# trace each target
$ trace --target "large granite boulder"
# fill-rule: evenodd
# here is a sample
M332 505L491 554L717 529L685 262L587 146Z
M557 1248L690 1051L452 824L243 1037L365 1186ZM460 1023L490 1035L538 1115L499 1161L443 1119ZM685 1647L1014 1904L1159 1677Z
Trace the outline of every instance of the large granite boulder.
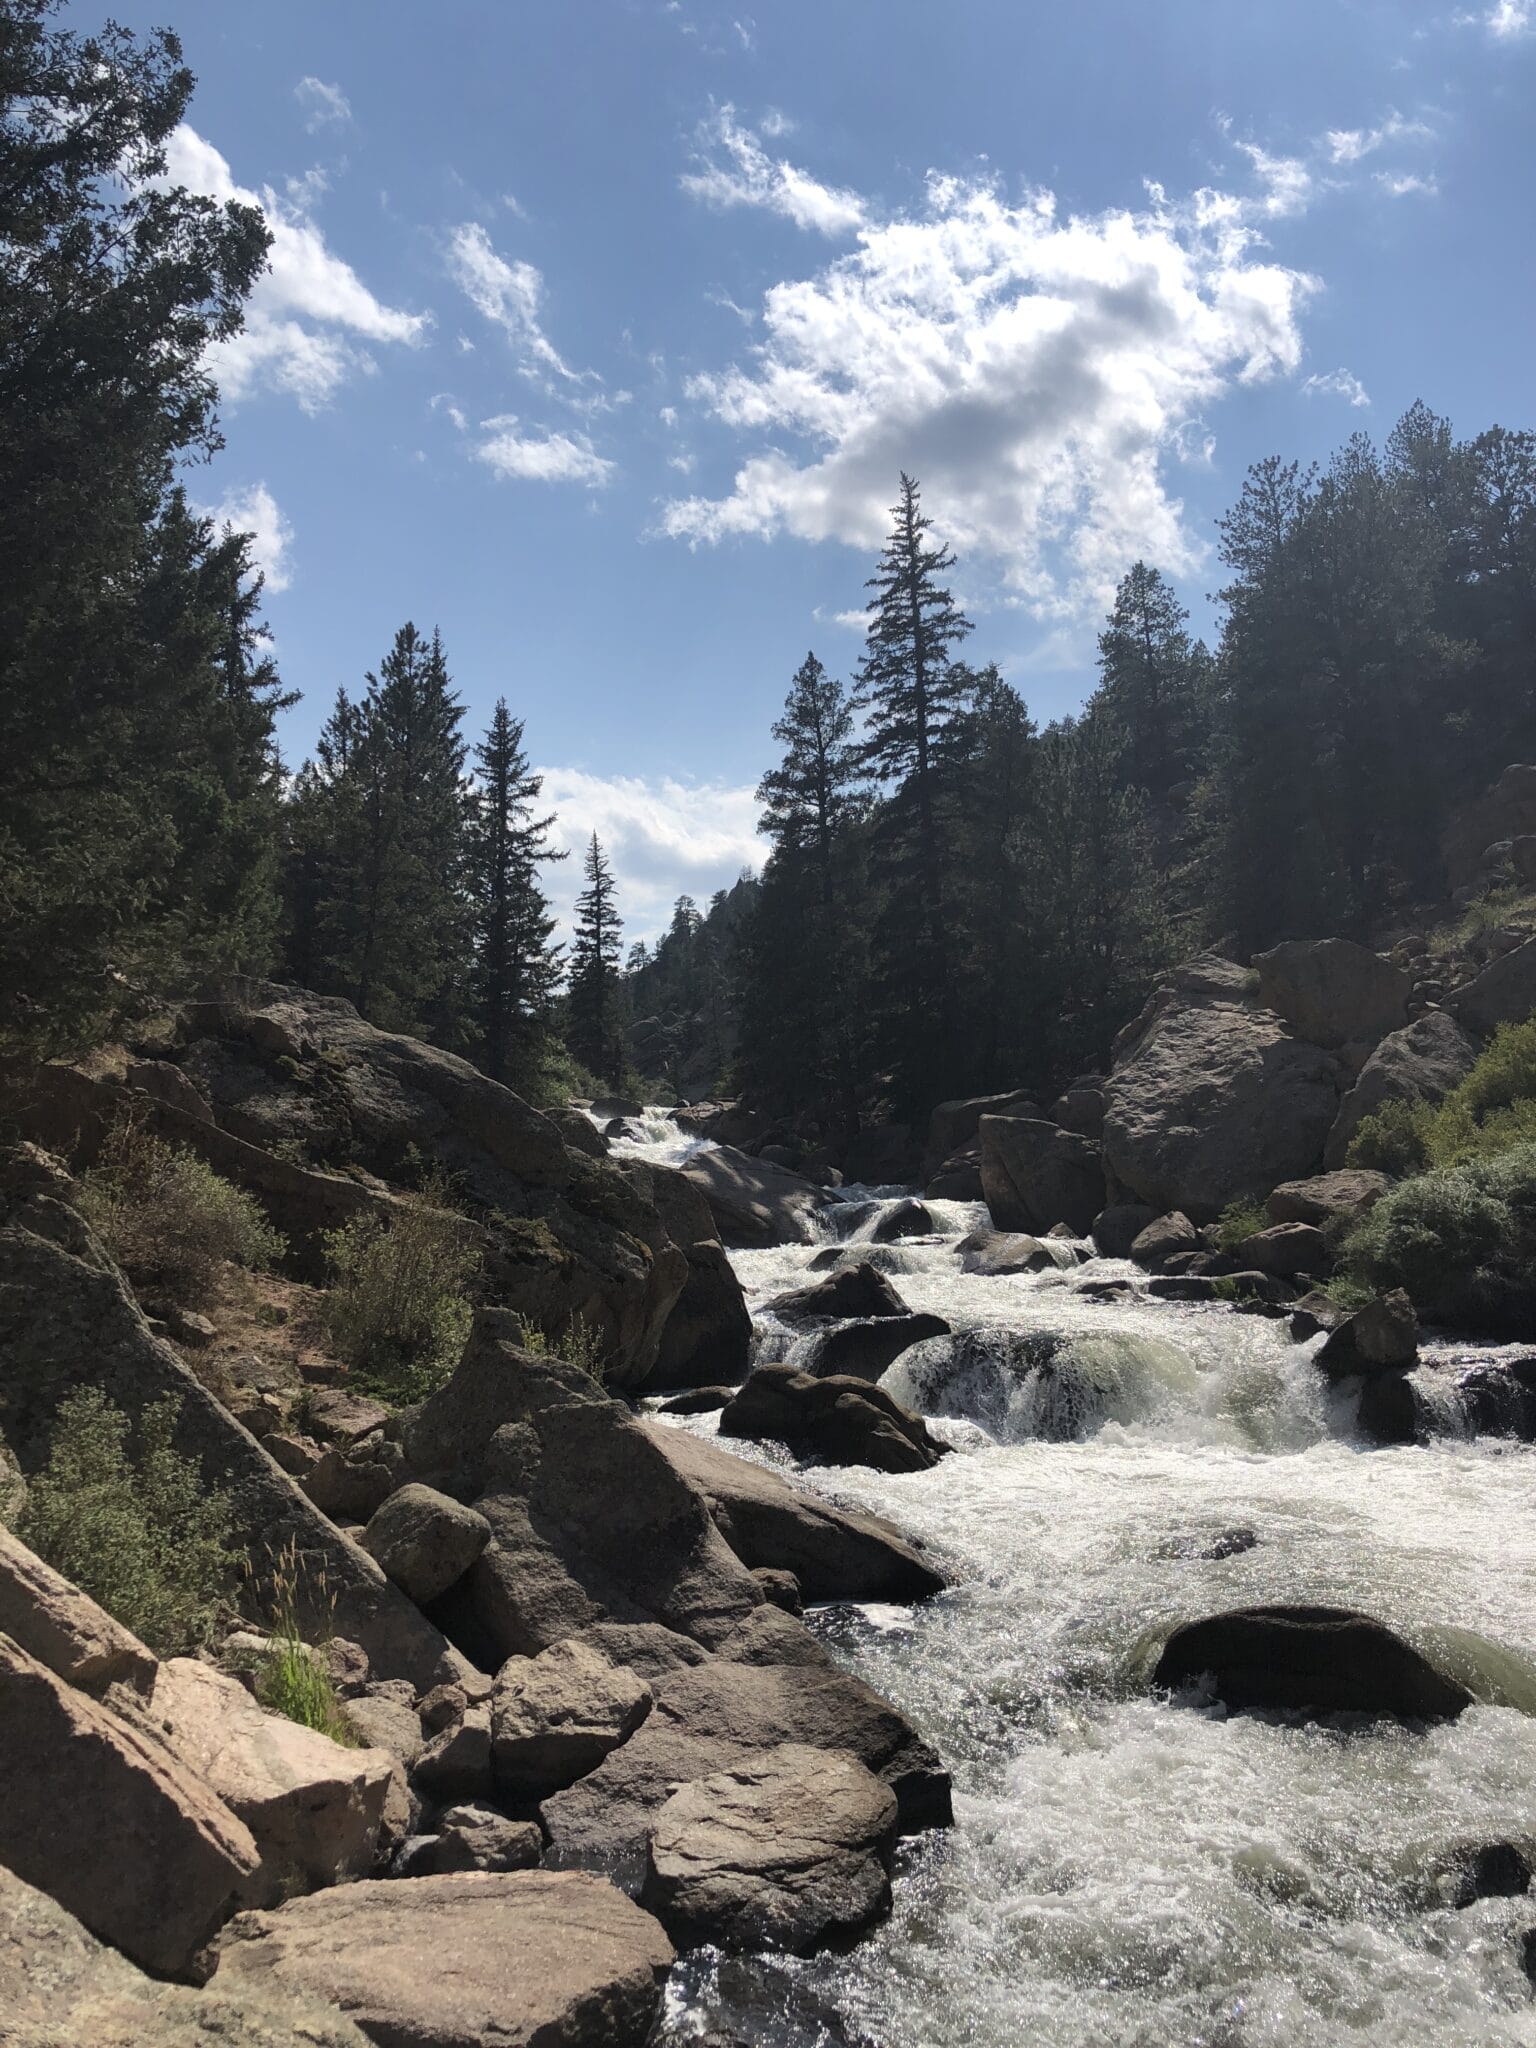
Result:
M260 1854L260 1867L240 1884L240 1901L246 1905L270 1905L295 1888L310 1889L370 1873L378 1858L387 1800L401 1773L395 1756L383 1750L346 1747L326 1735L261 1708L237 1680L194 1659L174 1658L160 1664L150 1705L151 1720L176 1758L200 1777L249 1830Z
M1489 1036L1500 1024L1525 1022L1536 1010L1536 939L1529 939L1489 963L1478 975L1446 999L1446 1007L1460 1023L1482 1036Z
M898 1710L855 1677L828 1664L746 1664L715 1658L657 1683L653 1710L641 1728L587 1777L543 1803L542 1814L555 1850L564 1860L601 1862L606 1867L619 1866L643 1852L655 1815L678 1786L746 1763L785 1742L852 1755L886 1782L898 1799L899 1825L906 1832L950 1822L950 1781L938 1759ZM779 1614L786 1632L803 1634L796 1622Z
M222 1922L238 1892L256 1873L261 1859L252 1835L197 1774L154 1739L85 1694L72 1689L8 1638L0 1635L0 1864L56 1900L90 1930L148 1971L182 1975Z
M99 1940L57 1902L0 1866L0 1992L4 1992L0 2034L7 2048L368 2048L367 2037L328 2003L288 1986L221 1985L200 1989L157 1981Z
M87 1386L97 1387L132 1420L168 1395L179 1404L174 1448L197 1463L206 1486L226 1491L233 1509L232 1536L259 1570L291 1546L297 1564L300 1601L317 1603L311 1619L362 1645L377 1677L407 1677L422 1688L457 1675L462 1661L441 1635L387 1579L372 1559L339 1531L192 1373L172 1346L154 1336L120 1274L76 1212L50 1196L0 1192L0 1351L7 1361L0 1382L0 1426L27 1471L45 1463L57 1410L70 1395Z
M525 1871L508 1874L472 1873L358 1884L292 1901L275 1912L241 1914L222 1937L215 1989L297 1988L343 2009L379 2048L613 2048L645 2042L660 2007L662 1980L674 1954L661 1926L604 1879L581 1872Z
M146 1646L87 1595L42 1560L5 1527L0 1524L0 1632L71 1686L99 1697L118 1684L148 1697L154 1686L158 1661Z
M483 1516L447 1495L416 1483L409 1483L390 1494L370 1518L360 1543L380 1565L388 1577L418 1605L426 1607L443 1595L470 1569L490 1539L490 1527Z
M510 1655L531 1655L599 1620L655 1621L708 1645L731 1633L762 1601L749 1572L730 1552L698 1494L682 1479L635 1417L578 1367L521 1349L516 1317L488 1309L479 1315L457 1372L410 1418L404 1434L411 1474L473 1504L491 1525L492 1541L447 1600L442 1618L459 1640L474 1639L483 1668L495 1669Z
M1320 1368L1332 1379L1397 1370L1413 1366L1418 1356L1419 1321L1412 1301L1403 1289L1396 1289L1366 1304L1331 1331L1316 1357Z
M788 1365L769 1365L754 1371L721 1413L719 1427L722 1436L779 1441L832 1464L858 1464L889 1472L925 1471L938 1463L946 1448L931 1436L921 1418L902 1407L883 1387L839 1374L818 1378Z
M894 1526L865 1511L837 1507L787 1482L776 1472L733 1455L715 1443L659 1422L641 1424L682 1477L702 1495L728 1544L747 1567L792 1571L807 1600L908 1602L924 1599L941 1590L946 1582L937 1567L922 1556Z
M1438 1104L1467 1076L1479 1055L1479 1046L1455 1018L1443 1011L1430 1011L1382 1041L1366 1062L1354 1084L1344 1096L1325 1148L1325 1164L1330 1168L1342 1167L1362 1122L1390 1102Z
M1032 1117L1037 1113L1038 1105L1035 1097L1020 1090L986 1096L953 1100L938 1104L931 1113L928 1134L928 1159L935 1163L945 1161L972 1143L977 1137L980 1120L984 1115L1018 1117Z
M1282 1184L1271 1192L1266 1206L1270 1222L1278 1225L1298 1223L1324 1228L1350 1223L1367 1213L1388 1191L1391 1184L1386 1175L1367 1169L1339 1169L1306 1179Z
M1492 786L1483 794L1454 813L1442 832L1441 848L1449 885L1453 890L1479 882L1485 874L1484 854L1494 845L1536 833L1536 766L1516 763L1506 767Z
M750 1363L752 1325L739 1279L722 1245L708 1200L686 1174L634 1161L625 1168L630 1179L655 1206L672 1241L683 1250L688 1270L683 1289L666 1319L649 1381L656 1386L678 1388L740 1380Z
M876 1382L903 1351L931 1337L949 1334L950 1326L944 1319L928 1312L855 1320L818 1334L811 1340L815 1349L803 1361L803 1369L818 1378L836 1374Z
M532 1658L511 1657L499 1670L491 1703L493 1772L505 1796L518 1802L536 1801L575 1782L598 1765L608 1753L630 1737L652 1708L650 1686L578 1638L567 1638Z
M1180 1625L1167 1640L1153 1676L1156 1687L1176 1692L1211 1680L1216 1696L1232 1709L1284 1710L1314 1713L1363 1713L1414 1720L1440 1720L1457 1717L1471 1702L1471 1696L1385 1625L1361 1614L1335 1608L1274 1606L1237 1610Z
M1122 1035L1108 1085L1103 1157L1114 1181L1129 1194L1160 1211L1180 1210L1198 1222L1212 1220L1232 1201L1264 1194L1279 1182L1302 1177L1316 1169L1338 1109L1341 1072L1329 1052L1291 1037L1276 1016L1240 1000L1173 985L1164 988L1133 1032Z
M860 1261L831 1273L825 1280L777 1295L765 1303L766 1310L785 1322L878 1318L903 1318L910 1314L908 1306L887 1278L870 1262Z
M1083 1136L1038 1119L986 1115L979 1122L983 1192L994 1225L1003 1232L1040 1233L1063 1223L1085 1236L1104 1205L1105 1184L1099 1144Z
M889 1787L854 1758L787 1743L743 1764L680 1787L656 1815L642 1900L684 1948L710 1943L725 1949L776 1949L805 1954L858 1933L890 1909L889 1863L897 1829L897 1802Z
M1372 1046L1405 1024L1412 979L1400 966L1349 939L1331 938L1314 941L1288 941L1254 957L1259 1001L1286 1021L1300 1038L1324 1047Z
M830 1201L826 1190L790 1171L722 1144L695 1152L680 1170L708 1202L721 1243L731 1247L755 1247L812 1242L815 1236L810 1219Z

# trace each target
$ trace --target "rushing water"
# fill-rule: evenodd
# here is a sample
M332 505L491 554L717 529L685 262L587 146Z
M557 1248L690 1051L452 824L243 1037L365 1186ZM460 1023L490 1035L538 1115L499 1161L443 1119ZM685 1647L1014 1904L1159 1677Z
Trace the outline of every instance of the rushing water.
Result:
M906 1710L955 1773L956 1827L905 1845L891 1922L846 1954L809 1960L691 1958L675 1972L670 2003L677 2042L711 2031L777 2048L870 2043L886 2048L1454 2048L1536 2042L1536 2016L1519 1937L1536 1922L1536 1898L1495 1898L1455 1910L1442 1874L1463 1846L1511 1840L1536 1853L1536 1714L1536 1657L1536 1450L1492 1439L1386 1451L1356 1441L1348 1397L1328 1396L1309 1355L1279 1324L1218 1309L1097 1301L1082 1288L1127 1266L985 1280L962 1273L955 1240L985 1215L967 1205L930 1203L943 1237L875 1249L910 1306L943 1314L957 1331L899 1358L885 1382L956 1445L956 1454L919 1476L811 1468L803 1483L880 1512L945 1555L956 1587L921 1609L826 1609L812 1620L839 1656ZM1217 1705L1152 1699L1142 1683L1149 1647L1176 1620L1258 1600L1356 1605L1461 1663L1482 1703L1434 1731L1227 1714ZM804 1282L812 1248L735 1255L759 1324L760 1355L791 1356L802 1342L761 1312L772 1293ZM676 1160L689 1148L667 1119L653 1119L628 1149Z

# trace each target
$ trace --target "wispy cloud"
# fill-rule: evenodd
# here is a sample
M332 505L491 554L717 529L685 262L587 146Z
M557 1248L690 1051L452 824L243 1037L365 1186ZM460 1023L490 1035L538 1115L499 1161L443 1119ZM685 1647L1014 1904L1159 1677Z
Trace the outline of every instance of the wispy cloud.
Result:
M1305 396L1329 396L1341 398L1354 408L1368 407L1371 403L1370 397L1358 377L1348 370L1341 367L1331 372L1309 375L1299 387Z
M430 320L386 305L364 285L351 265L331 251L310 207L316 193L299 185L283 200L269 186L258 192L238 184L224 155L189 126L182 123L167 141L167 180L221 201L233 199L261 208L273 237L268 269L257 282L248 301L243 332L210 352L210 365L227 399L240 400L263 388L287 392L308 412L322 409L349 378L377 367L365 344L417 345L428 331Z
M481 422L487 437L474 449L475 459L487 465L500 479L556 483L576 483L599 489L609 484L617 473L616 464L597 453L588 436L544 431L520 432L516 415L506 415Z
M1376 127L1364 129L1337 129L1327 131L1324 141L1331 162L1336 165L1351 164L1392 144L1420 145L1435 140L1435 130L1422 119L1406 118L1393 109Z
M305 116L306 129L313 134L329 128L345 127L352 122L352 110L349 100L339 86L326 83L311 74L303 78L294 89L294 97Z
M772 211L792 221L797 227L832 237L844 236L862 227L866 217L864 201L855 193L823 184L786 160L769 156L756 133L736 119L736 109L728 103L718 106L699 131L694 168L679 179L685 192L719 209L746 206ZM777 134L784 130L764 124L762 133ZM768 117L781 123L782 116Z
M289 588L292 578L291 552L294 536L292 527L264 482L229 490L217 504L198 507L221 529L226 526L252 535L252 554L257 567L262 571L269 594Z
M1488 30L1498 39L1514 39L1536 31L1536 0L1497 0L1497 4L1480 18Z

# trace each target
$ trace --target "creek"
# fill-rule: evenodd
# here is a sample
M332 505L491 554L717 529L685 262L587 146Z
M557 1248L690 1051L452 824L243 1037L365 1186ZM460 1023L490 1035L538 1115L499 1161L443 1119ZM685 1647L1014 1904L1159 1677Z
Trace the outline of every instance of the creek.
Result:
M1514 1841L1536 1860L1536 1643L1536 1447L1492 1438L1373 1450L1355 1434L1352 1396L1333 1392L1284 1324L1215 1307L1094 1298L1083 1286L1134 1272L1110 1261L1001 1280L962 1273L956 1243L987 1216L980 1206L936 1202L937 1236L868 1250L912 1308L945 1316L957 1334L904 1353L883 1382L955 1447L934 1470L912 1476L798 1465L774 1445L731 1444L836 1501L876 1510L946 1561L954 1588L919 1609L835 1607L807 1617L837 1656L906 1711L954 1772L956 1826L902 1844L892 1919L847 1954L796 1959L688 1957L669 1985L669 2042L718 2033L763 2048L1450 2048L1536 2043L1536 2007L1521 1955L1536 1899L1490 1898L1456 1909L1443 1874L1467 1845ZM1260 1601L1363 1608L1461 1669L1479 1703L1440 1728L1227 1713L1216 1701L1158 1699L1146 1690L1149 1656L1179 1620ZM801 1344L762 1304L805 1279L816 1245L733 1254L755 1319L758 1358L792 1358ZM694 1145L655 1111L614 1151L678 1165ZM856 1197L887 1200L910 1191L857 1189ZM712 1434L709 1415L676 1425Z

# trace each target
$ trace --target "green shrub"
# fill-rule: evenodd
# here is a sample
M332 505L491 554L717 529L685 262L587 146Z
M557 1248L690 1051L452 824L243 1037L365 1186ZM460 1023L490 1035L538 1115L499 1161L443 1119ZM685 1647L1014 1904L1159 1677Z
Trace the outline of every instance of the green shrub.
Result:
M1216 1226L1219 1246L1223 1252L1232 1253L1238 1251L1246 1239L1268 1227L1268 1216L1262 1207L1251 1199L1242 1198L1232 1202L1223 1210Z
M553 1337L524 1314L518 1313L519 1341L523 1348L538 1355L555 1358L578 1367L601 1385L605 1383L610 1364L597 1330L580 1315L574 1316L561 1335Z
M1362 1122L1348 1149L1349 1164L1378 1171L1398 1180L1426 1171L1432 1163L1432 1137L1436 1111L1430 1106L1419 1102L1391 1101Z
M403 1205L390 1223L373 1214L361 1216L323 1240L334 1283L321 1309L333 1345L350 1366L358 1383L386 1400L404 1404L424 1399L452 1374L469 1333L474 1313L466 1289L481 1260L471 1232L462 1219L423 1201Z
M1390 1191L1357 1225L1344 1245L1340 1267L1345 1276L1377 1290L1403 1286L1428 1319L1497 1334L1526 1335L1536 1308L1536 1144L1527 1143L1492 1158L1476 1158L1421 1174Z
M136 1455L130 1455L128 1419L97 1389L87 1388L68 1398L59 1409L46 1467L31 1481L19 1532L37 1552L161 1655L184 1653L207 1640L233 1582L235 1558L226 1545L231 1516L226 1494L204 1490L196 1463L179 1456L171 1446L180 1403L172 1396L145 1410L138 1426Z
M572 1097L591 1099L608 1092L604 1083L581 1064L560 1039L546 1035L522 1053L508 1074L508 1085L534 1107L544 1109L564 1106Z
M1349 1149L1349 1163L1382 1171L1400 1179L1436 1168L1495 1158L1515 1148L1536 1143L1536 1018L1519 1024L1501 1026L1466 1078L1437 1107L1422 1103L1391 1102L1363 1122Z
M83 1178L79 1207L137 1287L167 1289L183 1302L206 1298L220 1266L226 1261L254 1269L269 1267L287 1248L252 1197L225 1180L192 1153L154 1138L137 1118L121 1118L109 1132L96 1165Z

